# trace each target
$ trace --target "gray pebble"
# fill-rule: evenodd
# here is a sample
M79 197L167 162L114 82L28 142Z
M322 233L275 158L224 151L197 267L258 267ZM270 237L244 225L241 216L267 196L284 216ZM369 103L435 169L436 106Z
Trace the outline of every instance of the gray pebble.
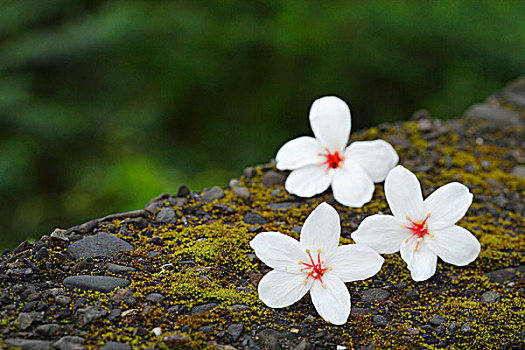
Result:
M114 309L107 315L106 319L109 321L112 321L121 315L121 310L119 309Z
M486 303L491 303L498 302L500 299L500 294L496 292L488 291L481 295L481 302Z
M465 333L470 331L471 329L471 328L468 323L463 323L461 327L461 332L464 332Z
M449 326L448 329L451 334L454 334L456 330L457 326L457 322L455 321L451 321Z
M4 340L6 345L10 348L20 348L23 350L49 350L51 347L52 341L37 340L29 339L13 338L9 338Z
M267 171L263 176L261 180L261 182L265 187L270 188L274 186L281 186L283 185L285 180L285 176L281 174L274 171Z
M233 312L251 311L251 308L249 306L241 304L234 304L230 306Z
M127 266L121 265L116 264L108 262L106 265L107 268L110 272L117 273L131 272L136 270L135 268Z
M99 350L130 350L132 349L130 345L128 344L118 342L110 341L108 342L99 348Z
M201 195L201 200L205 202L211 202L214 200L224 198L225 194L223 189L217 186L213 186L212 188L208 188L203 191Z
M77 288L87 290L96 290L102 292L107 293L112 291L118 287L124 288L131 284L129 280L121 278L104 276L78 275L80 276L70 276L63 280L64 287L72 288Z
M242 199L247 200L250 198L250 194L249 190L245 187L234 187L232 192L238 197Z
M208 304L203 304L194 306L191 310L191 315L195 315L200 313L204 313L210 311L220 305L216 303L206 303Z
M126 250L134 251L133 246L127 242L113 235L104 232L100 232L95 235L86 237L70 245L67 250L74 258L79 258L84 257L89 258L99 256L107 257L111 256L119 251Z
M64 295L57 295L55 298L55 303L58 305L63 306L67 305L71 302L71 298L68 297Z
M59 331L61 327L57 324L45 324L38 326L35 331L38 335L46 337L51 337L56 335Z
M103 317L107 315L108 313L106 310L99 306L87 306L89 307L78 309L74 316L74 322L79 324L84 325L92 321Z
M263 225L267 223L266 219L259 214L253 213L248 213L244 215L243 220L246 224L253 225Z
M29 312L31 313L24 312L20 312L18 316L16 321L18 322L19 326L23 331L31 326L33 322L38 322L43 320L44 312Z
M242 333L244 329L244 326L241 324L238 323L230 325L227 329L227 331L230 333L234 340L238 340Z
M156 217L155 222L159 223L163 223L170 224L175 223L177 219L177 216L175 210L171 208L164 208L158 212Z
M246 167L243 172L243 176L247 177L248 178L253 178L256 174L257 173L255 169L256 168L250 167Z
M377 326L382 326L382 327L387 325L388 321L387 320L384 316L380 315L375 315L372 320L374 324L379 325Z
M391 293L384 289L380 288L370 288L370 289L363 291L361 295L361 300L364 302L372 302L376 300L380 302L387 300Z
M145 299L152 302L159 304L163 302L165 300L165 296L161 295L163 294L155 293L151 293L147 295L146 295Z
M406 328L410 335L416 335L420 334L420 333L419 329L410 327L406 327Z
M525 178L525 166L517 165L519 166L514 167L514 168L511 174L520 178Z
M60 339L54 343L53 342L53 347L58 350L83 350L84 348L84 338L83 338L76 336L65 336Z
M435 316L429 320L429 324L433 326L439 326L441 324L446 322L446 321L441 315L437 315Z

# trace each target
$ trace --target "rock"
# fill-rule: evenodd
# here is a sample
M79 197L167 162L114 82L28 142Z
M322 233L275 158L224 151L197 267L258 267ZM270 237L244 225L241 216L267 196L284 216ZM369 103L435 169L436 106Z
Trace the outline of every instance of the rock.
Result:
M203 304L194 306L191 310L191 315L195 315L200 313L204 313L210 311L220 305L216 303L206 303L208 304Z
M104 276L78 275L80 276L71 276L64 279L62 283L68 288L77 288L87 290L95 290L106 293L110 292L119 287L123 288L127 287L130 283L130 281L126 279L114 277Z
M214 330L214 326L212 324L208 324L197 328L197 332L198 331L208 334L213 332Z
M481 295L481 302L486 303L491 303L498 302L500 299L500 294L497 292L487 291Z
M177 215L174 209L170 208L164 208L158 212L156 217L155 222L160 223L172 224L176 222L177 219Z
M383 327L387 325L388 321L387 320L384 316L380 315L375 315L372 320L372 322L378 326L379 326Z
M119 251L126 250L134 251L133 246L127 242L113 235L104 232L100 232L95 235L86 237L70 245L67 250L74 258L78 258L107 257L111 256Z
M231 335L234 340L238 340L242 333L244 329L244 327L242 324L236 323L237 324L233 324L228 327L227 330Z
M112 309L110 313L106 316L106 318L108 321L112 321L121 315L122 311L119 309Z
M525 166L517 165L519 166L515 166L511 174L520 178L525 178Z
M285 176L281 174L274 171L267 171L263 176L261 180L261 182L265 187L270 188L274 186L281 186L283 185L285 180Z
M246 167L243 172L243 176L247 177L248 178L253 178L257 173L256 169L252 167Z
M112 341L110 341L108 342L99 348L99 350L132 350L132 347L128 344Z
M180 347L189 341L189 340L186 336L178 334L174 334L172 335L166 336L161 340L170 348L178 348Z
M512 279L518 271L523 272L525 272L525 265L522 265L518 267L511 267L492 271L485 273L488 278L489 278L491 282L494 282L499 284L503 284L503 283Z
M25 312L20 312L16 320L18 323L19 327L23 330L24 330L30 327L33 323L33 322L37 322L42 321L44 316L44 312L33 312L29 313Z
M269 328L263 330L258 333L259 339L258 344L259 342L259 345L262 349L277 350L282 348L279 345L279 340L283 335L279 332L273 329Z
M38 335L45 337L52 337L56 335L59 331L61 327L57 324L45 324L38 326L35 331Z
M455 321L451 321L449 326L448 329L451 335L453 335L455 333L457 326L457 322Z
M211 202L217 199L222 199L225 195L224 190L221 188L217 186L213 186L212 188L208 188L203 191L201 195L201 200L205 202Z
M107 315L108 313L106 310L99 306L89 306L85 308L78 309L74 316L74 323L78 323L82 326L92 321L103 317Z
M65 306L69 304L71 302L71 298L68 297L64 295L57 295L55 298L55 303L60 306Z
M249 306L241 304L234 304L230 306L233 312L251 311L251 308Z
M267 223L266 219L259 214L253 213L248 213L244 215L243 220L246 224L253 225L263 225Z
M248 200L250 197L250 191L245 187L235 187L232 192L238 197L244 200Z
M470 332L471 328L468 323L463 323L460 330L462 331L460 332L467 333L465 332Z
M122 288L116 291L114 296L110 298L111 301L117 303L124 302L127 304L131 304L131 305L136 303L136 301L133 297L133 292L131 289L127 288Z
M6 345L10 348L19 348L23 350L47 350L51 349L52 341L37 340L29 339L13 338L9 338L4 340Z
M191 193L191 191L188 186L184 185L180 185L176 194L177 197L186 197L190 195Z
M66 230L56 228L50 235L51 238L58 240L66 241L66 243L70 239L65 236Z
M152 302L159 304L163 302L165 300L165 296L161 295L163 294L155 293L151 293L147 295L146 295L145 299Z
M391 293L384 289L380 288L370 288L370 289L363 291L361 295L361 301L370 303L376 300L380 302L387 300Z
M58 350L81 350L85 349L84 346L84 338L78 337L80 336L66 336L61 338L53 344L53 347Z
M163 239L161 237L157 236L154 236L148 240L148 244L149 243L159 246L162 246L164 243Z
M110 272L117 273L131 272L136 270L135 268L127 266L121 265L116 264L108 262L106 265L107 268Z
M83 259L79 261L79 262L72 266L71 271L75 273L84 270L92 270L94 267L94 263L92 259L88 258L89 259Z
M435 316L429 320L429 324L436 327L443 323L447 322L446 321L441 315L437 315Z
M419 335L420 333L419 329L410 327L406 327L406 328L410 335Z
M351 310L351 315L356 316L360 316L372 314L375 312L370 308L366 308L352 307Z
M464 117L468 120L481 120L487 122L496 126L504 128L518 126L525 126L525 124L518 113L501 107L484 104L474 104L465 112Z

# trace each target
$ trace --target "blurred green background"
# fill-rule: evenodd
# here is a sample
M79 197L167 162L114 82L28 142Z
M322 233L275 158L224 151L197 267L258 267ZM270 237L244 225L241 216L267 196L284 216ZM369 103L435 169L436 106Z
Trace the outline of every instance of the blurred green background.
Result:
M525 4L521 1L235 1L144 1L0 0L0 248L11 248L27 237L37 238L57 227L64 228L110 213L140 208L157 193L174 192L182 182L196 191L213 184L224 185L247 166L269 161L284 142L300 134L309 134L308 111L312 100L323 95L336 94L351 104L354 130L382 122L409 118L414 110L425 107L438 119L459 116L469 104L482 99L525 71Z

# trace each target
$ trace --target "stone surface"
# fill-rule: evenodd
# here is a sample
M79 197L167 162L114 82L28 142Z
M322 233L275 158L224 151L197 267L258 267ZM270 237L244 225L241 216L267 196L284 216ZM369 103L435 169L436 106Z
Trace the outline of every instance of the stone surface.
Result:
M247 200L250 198L250 193L248 189L244 187L234 187L232 191L236 196L242 199Z
M244 326L241 324L238 323L230 325L227 329L227 331L230 333L234 340L238 340L242 333L244 329Z
M99 350L132 350L132 347L128 344L112 341L110 341L108 342L99 348Z
M66 336L61 338L52 345L54 349L61 350L81 350L85 349L84 344L84 338L77 336Z
M114 277L104 276L78 275L80 276L70 276L63 280L63 284L68 288L78 288L88 290L95 290L106 293L110 292L119 287L123 288L128 286L130 283L130 281L126 279Z
M113 235L104 232L100 232L95 235L86 237L70 245L67 250L73 257L78 259L82 257L86 258L110 256L122 250L129 250L134 251L133 246L127 242Z
M525 123L517 112L506 109L501 107L484 104L476 104L467 109L464 115L465 118L471 120L482 120L501 127L521 126L525 126Z
M57 324L45 324L38 326L36 329L36 333L39 335L46 337L51 337L56 335L59 331L61 327Z
M170 208L164 208L158 212L155 221L158 223L164 223L171 224L175 223L177 219L177 215L174 209Z
M159 304L163 302L166 299L165 296L159 293L151 293L147 295L146 295L145 299L154 303L158 303Z
M429 324L433 326L439 326L441 324L446 322L446 320L440 315L436 315L429 320Z
M387 325L388 321L387 320L384 316L380 315L375 315L372 320L374 324L375 324L382 327Z
M283 174L278 173L274 171L267 171L263 176L261 182L266 187L270 188L274 186L280 186L284 185L285 178Z
M78 324L84 325L92 321L104 317L109 313L105 309L99 306L87 306L89 307L78 309L76 312L74 318L75 323L80 323Z
M52 341L40 340L27 339L17 338L8 338L4 340L8 347L16 348L20 348L24 350L47 350L51 349Z
M361 296L361 300L364 302L372 302L376 300L381 302L382 301L387 300L391 293L384 289L380 288L371 288L362 292Z
M255 225L263 225L267 223L266 219L259 214L255 213L248 213L244 215L243 219L246 224Z
M488 291L481 295L481 302L488 303L492 303L496 302L500 300L500 295L498 292Z
M210 311L220 305L216 303L206 303L208 304L203 304L194 306L191 310L191 315L195 315L200 313L204 313Z
M128 266L120 265L108 262L106 265L107 269L111 272L116 273L122 273L135 271L136 269L132 267Z
M213 186L213 187L204 190L201 195L201 200L205 202L211 202L214 200L222 198L225 196L224 190L221 188L217 186Z

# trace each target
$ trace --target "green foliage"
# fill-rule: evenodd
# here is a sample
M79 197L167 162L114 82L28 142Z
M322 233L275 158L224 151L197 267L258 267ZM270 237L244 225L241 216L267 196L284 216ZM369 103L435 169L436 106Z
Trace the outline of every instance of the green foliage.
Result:
M195 189L226 182L228 177L239 173L243 167L267 161L284 142L296 135L310 133L307 118L310 101L324 94L338 94L352 105L354 129L408 117L413 110L424 107L439 118L458 116L471 103L480 100L525 70L525 8L519 1L340 1L194 2L25 0L16 2L0 0L0 189L2 236L9 237L0 246L13 246L20 238L48 233L56 225L64 227L111 212L137 208L158 193L175 191L181 182Z

